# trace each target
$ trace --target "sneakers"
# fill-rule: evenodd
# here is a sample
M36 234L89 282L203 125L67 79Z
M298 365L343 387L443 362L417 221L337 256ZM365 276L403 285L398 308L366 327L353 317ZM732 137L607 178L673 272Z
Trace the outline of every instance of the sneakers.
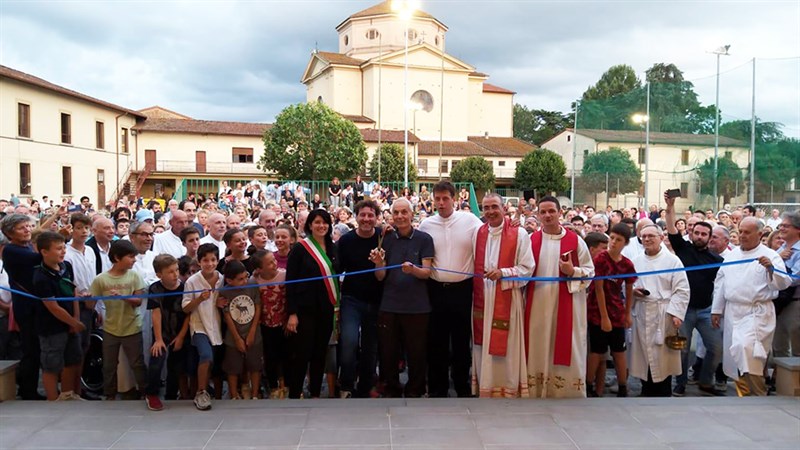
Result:
M340 398L343 399L348 399L352 397L352 395L351 391L340 391Z
M686 388L684 385L677 385L674 389L672 393L672 396L677 397L684 397Z
M211 398L208 392L204 390L197 392L196 397L195 395L194 403L197 409L203 411L211 409Z
M725 396L725 393L717 390L715 388L713 385L705 386L702 385L698 385L698 391L699 389L701 395L706 396Z
M145 395L145 402L148 409L152 411L161 411L164 407L158 395Z
M717 381L714 385L714 389L720 392L727 392L728 386L727 382Z
M619 385L618 388L617 397L627 397L628 395L627 385Z
M55 401L70 401L75 400L73 391L64 391L66 392L61 392L58 397Z

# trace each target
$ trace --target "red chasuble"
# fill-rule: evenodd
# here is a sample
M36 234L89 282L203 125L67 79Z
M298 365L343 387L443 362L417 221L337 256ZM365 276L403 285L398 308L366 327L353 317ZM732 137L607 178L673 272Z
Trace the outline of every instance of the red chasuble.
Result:
M489 227L488 223L481 226L477 232L476 251L474 262L473 295L473 333L475 345L483 345L483 339L485 296L483 281L484 266ZM512 300L512 290L502 290L500 279L496 283L494 308L492 312L492 326L489 345L489 354L496 356L506 356ZM517 228L511 226L509 220L505 219L502 230L498 264L498 268L509 268L515 266L518 232Z
M573 318L573 299L566 282L560 280L559 284L555 340L553 365L570 366L571 361ZM566 229L566 234L560 241L560 255L569 251L573 266L579 266L578 255L578 237L576 233ZM532 281L527 284L525 320L525 333L526 355L531 321L532 303L536 283ZM531 235L532 250L536 266L533 276L538 276L539 262L543 238L543 232L539 230ZM559 277L567 277L568 275L560 272Z

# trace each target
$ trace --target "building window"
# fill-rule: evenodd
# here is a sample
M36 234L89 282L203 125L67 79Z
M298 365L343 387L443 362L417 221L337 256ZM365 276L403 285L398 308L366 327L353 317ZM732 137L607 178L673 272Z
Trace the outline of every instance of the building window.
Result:
M411 43L411 41L415 41L417 39L418 35L417 31L413 29L410 29L407 31L408 35L407 33L409 43Z
M571 142L571 135L567 135L566 138L567 138L567 142Z
M681 165L686 166L690 165L689 164L689 150L687 149L681 149Z
M583 154L584 158L585 158L589 156L589 151L588 149L584 149Z
M426 159L418 159L417 163L419 171L423 173L427 173L428 167L428 160Z
M346 35L344 37L344 45L347 46L349 45L349 37L350 36Z
M506 163L506 161L502 160L500 161L498 161L498 166L501 167L505 167Z
M31 195L31 170L30 163L20 163L19 167L20 179L20 195Z
M437 48L440 44L440 38L437 34L437 36L435 36L434 43L435 41L435 46L437 46Z
M681 198L688 198L689 183L687 182L682 182L680 185L681 194Z
M643 147L639 147L638 152L638 163L641 164L645 164L645 148Z
M322 96L318 96L317 102L321 104L324 104L324 101Z
M21 137L30 138L30 105L22 103L18 103L18 136Z
M129 152L129 146L128 129L126 128L121 128L121 141L120 145L121 149L121 153L126 154Z
M233 163L253 163L253 148L245 148L233 147L232 152L232 159Z
M726 158L730 160L732 160L732 152L730 151L725 151L724 154L724 158Z
M71 167L63 166L62 169L62 194L67 195L72 195L72 178Z
M453 160L451 163L451 167L450 169L451 171L454 170L460 161L461 160Z
M96 125L96 149L105 149L104 140L104 123L97 120Z
M374 29L369 29L366 33L366 37L367 39L372 40L377 39L380 35L379 31L378 30L373 28Z
M444 159L440 161L440 173L448 173L448 160L444 160Z
M61 144L71 144L71 115L66 113L61 113Z

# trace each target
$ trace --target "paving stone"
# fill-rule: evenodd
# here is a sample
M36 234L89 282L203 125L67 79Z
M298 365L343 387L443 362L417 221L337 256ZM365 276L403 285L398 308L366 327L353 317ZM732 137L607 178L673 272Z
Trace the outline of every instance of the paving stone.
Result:
M390 430L346 429L308 429L303 432L300 445L305 446L309 445L324 446L331 446L341 448L349 448L353 446L360 446L391 445Z
M309 414L305 428L308 429L389 429L389 417L385 410L381 410L374 414L364 414L350 410L333 410L326 413L322 414L315 411Z
M475 429L475 424L470 415L452 414L417 414L413 415L407 414L394 415L391 419L391 429L404 428L431 429Z
M257 428L249 431L238 430L230 431L216 431L208 442L205 448L255 447L260 448L267 446L299 446L301 435L304 431L300 429L291 429L263 430Z
M529 428L483 428L478 430L482 440L487 445L530 445L534 444L541 445L572 445L573 442L563 429L556 426L549 427Z
M457 448L462 449L483 448L483 444L477 431L473 430L454 430L432 429L391 429L391 442L393 448L401 448L404 446L429 446L433 448Z
M179 448L201 448L206 444L214 431L205 431L195 430L189 431L185 430L179 431L164 430L162 431L131 431L126 433L113 445L112 449Z
M113 445L124 433L123 432L103 431L46 431L42 430L31 435L30 437L19 442L15 447L24 449L31 448L74 448L93 449L98 448L107 449Z
M593 445L603 445L616 446L623 445L644 447L661 443L655 435L648 430L641 427L629 427L599 426L596 425L592 426L583 426L565 429L569 436L579 447Z

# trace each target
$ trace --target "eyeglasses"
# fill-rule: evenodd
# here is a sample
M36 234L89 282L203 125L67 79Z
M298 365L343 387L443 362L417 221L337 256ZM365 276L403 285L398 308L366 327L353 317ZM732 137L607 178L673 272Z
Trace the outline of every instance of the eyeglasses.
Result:
M142 236L146 238L153 238L155 233L139 232L135 232L137 233L132 233L130 234L138 235Z

